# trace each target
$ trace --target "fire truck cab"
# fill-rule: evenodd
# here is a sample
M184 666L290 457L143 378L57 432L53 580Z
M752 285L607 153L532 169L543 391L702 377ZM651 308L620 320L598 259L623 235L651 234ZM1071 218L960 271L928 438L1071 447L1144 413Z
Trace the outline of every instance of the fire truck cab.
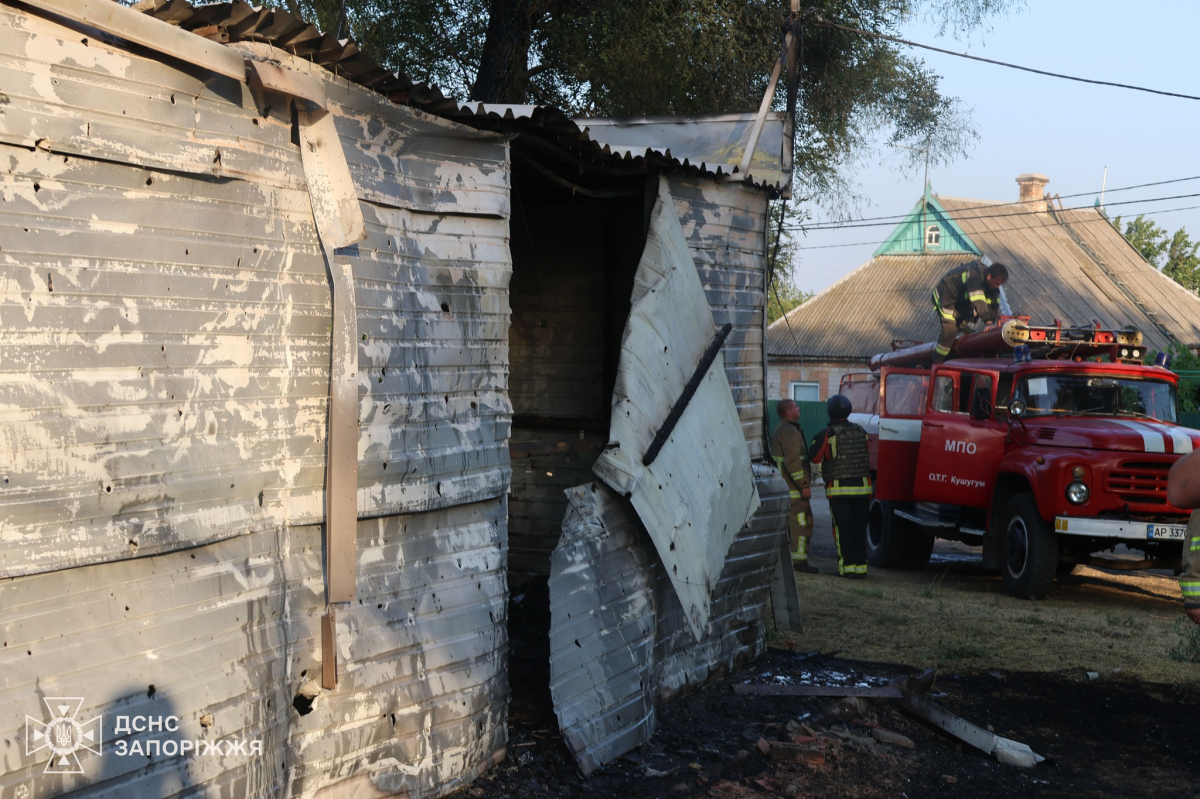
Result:
M1177 425L1177 377L1167 369L1117 357L1112 363L1084 359L1096 349L1075 349L1076 357L1032 357L1028 352L980 357L952 357L942 364L912 362L913 358L881 358L877 372L844 376L841 387L856 411L851 418L869 431L875 485L868 536L868 563L879 568L918 568L929 561L935 537L982 546L984 567L1000 568L1008 593L1019 598L1044 597L1057 574L1068 573L1096 553L1122 544L1146 553L1138 568L1179 566L1188 513L1166 502L1167 473L1173 463L1200 443L1200 432Z

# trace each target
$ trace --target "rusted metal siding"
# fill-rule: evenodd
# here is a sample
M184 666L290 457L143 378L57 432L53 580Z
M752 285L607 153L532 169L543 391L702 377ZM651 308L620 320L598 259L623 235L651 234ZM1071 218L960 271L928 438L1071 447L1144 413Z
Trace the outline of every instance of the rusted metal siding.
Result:
M0 784L44 796L100 780L112 796L206 793L217 796L305 796L348 779L416 797L442 795L501 756L505 739L506 492L510 411L507 397L508 147L504 139L404 109L303 61L294 65L323 81L367 224L368 239L336 254L352 267L358 319L359 487L358 521L357 602L336 615L341 684L301 717L290 706L299 683L320 671L319 625L325 606L320 533L330 361L330 291L286 97L254 95L242 84L112 47L68 28L3 6L0 10L0 59L6 104L1 115L0 310L6 357L0 368L1 555L0 614L0 685L9 741L23 740L18 723L50 685L106 714L110 736L117 714L180 714L187 738L263 737L265 755L253 764L235 759L96 759L82 778L34 777L46 758L7 752ZM245 52L290 63L288 54L246 45ZM217 720L207 732L197 725L206 708Z
M551 609L551 690L564 739L585 774L651 738L656 724L655 705L724 675L766 650L764 616L789 501L785 483L773 468L755 463L753 469L762 507L734 539L715 589L705 633L697 642L675 591L647 533L627 501L599 482L568 490L569 505L560 542L553 555L550 581Z
M764 371L762 322L765 306L766 235L768 200L766 192L734 183L720 183L701 177L673 175L668 178L670 190L717 326L732 323L733 329L722 350L726 373L734 398L751 458L763 458Z

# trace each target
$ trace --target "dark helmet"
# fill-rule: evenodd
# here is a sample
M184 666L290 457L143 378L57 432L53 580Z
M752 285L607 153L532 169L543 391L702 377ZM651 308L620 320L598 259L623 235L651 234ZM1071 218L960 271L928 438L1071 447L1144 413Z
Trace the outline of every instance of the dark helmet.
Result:
M829 397L826 402L827 412L831 420L842 420L848 418L853 409L850 400L842 394L837 394Z

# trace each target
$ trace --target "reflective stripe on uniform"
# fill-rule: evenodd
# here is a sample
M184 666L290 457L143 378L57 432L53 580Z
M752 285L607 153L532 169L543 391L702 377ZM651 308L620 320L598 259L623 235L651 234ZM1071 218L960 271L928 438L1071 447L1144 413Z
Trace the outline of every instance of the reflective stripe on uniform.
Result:
M983 301L987 301L986 295L982 292L968 292L967 298L970 302Z
M1200 537L1196 537L1191 539L1190 551L1196 551L1200 550Z
M803 482L806 478L806 473L803 471L799 471L797 472L792 472L791 475L792 479L797 482Z
M802 498L801 491L792 488L789 492L789 497L793 500L797 500Z
M1181 581L1180 586L1184 597L1200 597L1200 581Z
M803 526L807 524L806 517L806 513L800 511L797 515L799 524Z
M793 561L807 561L808 557L808 550L807 546L808 540L805 536L798 539L797 549L791 553L791 557Z
M935 345L935 352L941 355L947 355L950 351L950 347L946 346L944 347L940 345Z
M868 478L861 478L861 483L853 485L843 485L840 480L833 480L831 484L827 487L825 492L827 496L856 496L869 495L873 491Z
M845 571L848 573L862 574L866 574L867 570L866 564L859 564L855 565L845 566Z
M838 528L835 523L832 528L832 531L838 556L838 574L841 575L845 574L844 567L844 563L840 541L840 536Z

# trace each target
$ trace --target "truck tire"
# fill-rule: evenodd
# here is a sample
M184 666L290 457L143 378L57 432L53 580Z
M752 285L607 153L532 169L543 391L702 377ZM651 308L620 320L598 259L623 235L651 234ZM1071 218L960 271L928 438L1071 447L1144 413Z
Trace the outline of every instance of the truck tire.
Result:
M1007 505L1004 516L1004 562L1002 566L1003 581L1010 596L1021 599L1044 598L1052 585L1058 564L1058 541L1050 525L1041 518L1033 495L1027 492L1015 495Z
M935 539L922 532L918 526L910 521L895 515L896 502L874 500L871 506L867 536L867 560L869 565L878 568L903 569L920 569L928 562Z

